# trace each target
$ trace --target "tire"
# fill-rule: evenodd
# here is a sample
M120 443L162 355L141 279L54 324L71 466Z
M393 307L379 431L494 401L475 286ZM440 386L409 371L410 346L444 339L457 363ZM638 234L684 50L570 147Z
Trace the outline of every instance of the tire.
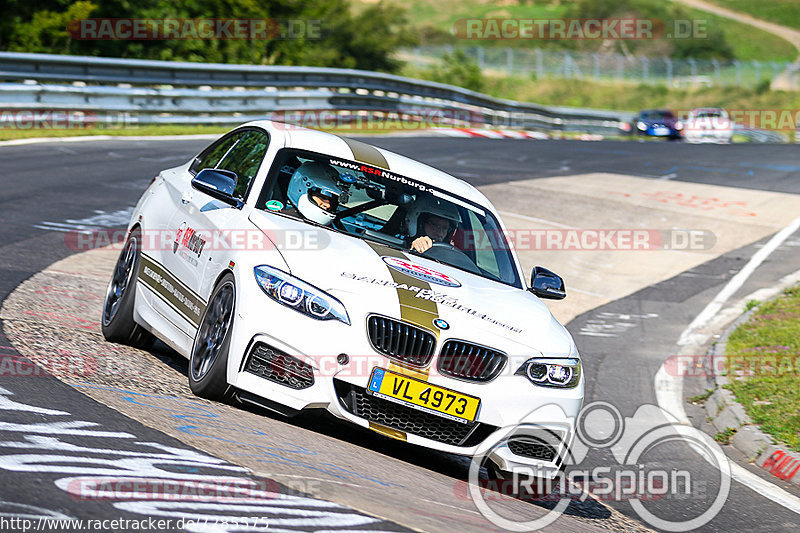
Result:
M212 400L223 400L228 397L231 388L227 382L227 364L231 338L231 333L235 312L236 291L234 276L227 272L214 289L202 316L192 348L188 372L189 384L192 391L195 395Z
M136 278L139 268L141 256L141 229L137 226L130 233L117 261L112 278L108 286L101 318L101 329L106 340L117 343L125 344L143 349L149 348L155 339L152 334L136 323L133 318L136 287Z

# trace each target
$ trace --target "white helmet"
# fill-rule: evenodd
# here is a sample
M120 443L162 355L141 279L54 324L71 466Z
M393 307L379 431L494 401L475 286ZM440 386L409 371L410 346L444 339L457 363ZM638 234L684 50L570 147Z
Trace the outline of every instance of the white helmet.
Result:
M406 226L410 237L416 237L422 229L422 225L426 217L431 215L439 217L449 221L450 225L446 240L452 238L453 233L461 222L461 219L457 207L453 204L442 199L431 196L418 196L415 202L408 208L405 219Z
M300 213L308 219L319 224L328 225L334 220L339 197L342 191L336 182L339 174L332 166L324 163L311 161L301 164L295 171L290 180L287 194L288 198L297 208ZM331 205L330 210L323 209L312 199L311 195L328 198Z

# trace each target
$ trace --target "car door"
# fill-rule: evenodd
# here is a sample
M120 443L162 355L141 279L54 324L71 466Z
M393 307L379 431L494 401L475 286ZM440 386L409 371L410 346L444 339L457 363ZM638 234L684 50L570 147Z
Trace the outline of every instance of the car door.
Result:
M180 194L180 199L176 202L177 208L171 218L170 225L176 236L171 249L164 252L164 267L175 277L174 292L178 291L167 305L173 318L182 330L193 336L203 311L206 298L203 281L207 275L215 275L220 269L221 256L227 256L230 252L226 246L218 246L223 242L221 238L233 238L231 232L244 231L246 226L241 210L193 188L189 178ZM268 134L261 129L245 129L234 132L201 154L189 168L190 178L206 167L227 170L235 173L238 179L233 195L244 202L267 151L269 140Z

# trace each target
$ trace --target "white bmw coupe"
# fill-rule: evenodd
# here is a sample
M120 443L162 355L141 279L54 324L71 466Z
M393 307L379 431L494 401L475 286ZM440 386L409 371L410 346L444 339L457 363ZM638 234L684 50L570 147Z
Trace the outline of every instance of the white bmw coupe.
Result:
M584 385L580 357L571 336L539 298L565 298L563 279L537 266L528 285L496 210L482 193L466 182L397 154L336 135L260 120L233 129L184 165L162 171L147 188L135 208L126 240L107 291L102 318L102 330L107 340L146 348L155 336L189 359L189 383L194 394L211 399L231 397L286 415L321 407L338 417L393 438L453 454L475 456L483 443L506 436L486 457L499 473L535 466L542 477L552 477L562 465L575 430L574 420L582 406Z

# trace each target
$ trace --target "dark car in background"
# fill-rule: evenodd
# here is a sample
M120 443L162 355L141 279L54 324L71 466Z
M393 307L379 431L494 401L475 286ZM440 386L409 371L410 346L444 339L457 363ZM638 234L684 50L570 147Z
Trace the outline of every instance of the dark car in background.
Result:
M670 110L664 110L652 109L650 110L642 110L633 121L630 128L630 132L640 135L673 139L680 139L684 125Z

